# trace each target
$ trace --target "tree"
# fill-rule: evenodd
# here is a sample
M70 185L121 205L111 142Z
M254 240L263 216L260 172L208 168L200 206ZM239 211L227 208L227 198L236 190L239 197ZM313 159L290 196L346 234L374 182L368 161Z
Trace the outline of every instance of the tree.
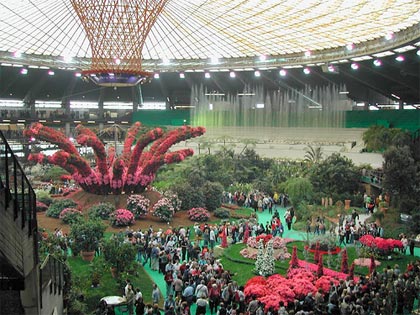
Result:
M202 190L205 198L205 206L208 211L213 211L217 209L217 208L221 206L221 199L223 191L223 186L219 183L217 183L208 181L202 186Z
M323 154L322 149L320 146L316 147L312 147L310 144L306 149L306 152L303 159L311 164L315 164L319 162L323 159Z
M310 175L310 179L314 187L315 192L322 193L330 196L334 194L343 195L353 194L358 188L360 176L358 169L357 169L349 158L342 156L338 153L333 153L332 155L319 163L313 166L312 171Z
M418 193L420 177L418 173L419 167L419 162L414 159L409 146L395 147L397 146L392 146L383 154L384 158L384 167L383 165L384 178L382 184L384 189L392 194L391 202L393 207L398 207L400 211L409 212L417 205L419 200Z
M288 194L292 204L297 205L297 203L301 202L302 201L308 201L312 200L313 192L313 188L312 184L308 178L292 178L287 181L285 185L286 189L286 193Z

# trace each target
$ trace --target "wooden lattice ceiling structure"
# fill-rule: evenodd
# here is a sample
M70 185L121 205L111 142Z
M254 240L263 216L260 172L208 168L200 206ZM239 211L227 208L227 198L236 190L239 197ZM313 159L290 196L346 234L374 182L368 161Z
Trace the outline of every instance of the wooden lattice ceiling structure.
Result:
M90 69L84 72L97 73L106 73L104 72L142 74L142 50L147 37L156 20L166 4L167 0L71 0L71 3L81 22L88 38L92 52L91 65Z

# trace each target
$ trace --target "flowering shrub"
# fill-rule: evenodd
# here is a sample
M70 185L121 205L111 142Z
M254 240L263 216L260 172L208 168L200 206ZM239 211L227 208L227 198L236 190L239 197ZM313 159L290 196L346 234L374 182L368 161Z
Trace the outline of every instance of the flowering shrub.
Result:
M336 249L336 238L335 236L327 235L321 235L313 237L309 240L309 248L314 250L318 243L319 245L319 250L326 252L329 250Z
M362 236L359 240L361 244L380 254L386 255L396 248L402 248L403 246L402 242L400 240L392 239L386 239L379 237L374 237L371 235L366 235Z
M260 234L262 235L256 236L258 237L253 236L248 238L247 245L250 247L254 248L258 248L258 241L262 238L265 245L269 240L273 239L273 247L274 249L278 249L283 247L288 243L294 241L293 239L283 238L276 236L277 237L272 237L272 235Z
M127 200L127 209L132 212L136 220L146 215L148 211L148 209L150 205L150 200L141 195L130 195Z
M169 222L172 220L174 213L174 209L172 203L169 199L164 197L159 200L153 205L152 210L152 214L160 219L165 222Z
M59 216L59 219L61 219L63 223L67 224L71 224L77 222L83 218L83 215L81 211L75 208L64 208L66 209L62 210Z
M181 210L182 201L179 198L177 194L170 191L167 191L163 193L163 196L169 199L171 202L175 212L177 212Z
M55 218L59 218L60 213L66 208L76 208L77 204L73 201L69 199L58 199L53 201L53 202L49 207L46 213L46 216Z
M160 127L149 130L143 129L138 121L127 132L124 144L122 155L116 158L114 150L106 151L105 146L93 131L82 125L78 125L75 130L77 144L84 146L88 146L92 148L96 158L95 167L91 167L88 161L81 156L76 147L63 133L39 123L34 123L23 133L27 137L49 142L57 146L59 150L49 157L41 153L31 154L28 159L37 163L52 164L59 166L68 172L77 183L86 191L96 194L105 194L138 193L143 192L154 179L157 171L163 164L177 163L192 155L193 151L189 149L183 149L172 152L168 152L171 146L182 141L202 135L206 130L202 127L195 127L185 126L165 132ZM149 147L148 151L144 150Z
M95 219L99 218L103 220L107 220L112 212L115 211L115 206L112 204L107 202L105 203L101 203L94 205L88 209L88 215L90 219Z
M199 207L197 208L193 208L188 211L188 215L190 220L196 222L201 222L208 221L210 217L210 215L209 211L204 208Z
M273 255L276 260L282 260L288 259L292 256L288 251L286 245L289 242L293 241L293 239L289 239L278 237L266 238L271 240L273 247ZM247 243L248 247L241 250L240 253L243 257L251 259L257 259L258 249L257 251L258 246L256 242L257 237L249 237ZM259 238L264 242L264 236ZM264 235L266 234L261 234Z
M36 211L38 212L42 212L47 210L48 208L48 206L44 203L40 201L37 200L36 203Z
M128 226L133 224L135 220L133 213L126 209L118 209L116 210L110 214L109 219L112 225L115 226Z

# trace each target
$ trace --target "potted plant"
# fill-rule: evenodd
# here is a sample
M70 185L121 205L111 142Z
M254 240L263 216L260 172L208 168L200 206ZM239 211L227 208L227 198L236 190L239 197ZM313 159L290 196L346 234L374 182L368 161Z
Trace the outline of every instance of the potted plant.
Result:
M82 221L71 224L70 237L72 241L71 247L73 252L77 253L80 252L83 260L92 261L94 257L95 251L97 250L100 241L103 237L106 226L99 220L88 220L86 221Z
M101 256L100 256L91 263L91 272L92 270L91 277L91 287L94 288L98 287L100 285L100 281L105 271L106 267L106 263L103 257Z
M103 241L102 248L103 253L105 261L109 264L114 277L119 274L127 270L130 265L135 258L136 254L136 248L130 243L124 242L124 238L123 235L115 235L110 238Z

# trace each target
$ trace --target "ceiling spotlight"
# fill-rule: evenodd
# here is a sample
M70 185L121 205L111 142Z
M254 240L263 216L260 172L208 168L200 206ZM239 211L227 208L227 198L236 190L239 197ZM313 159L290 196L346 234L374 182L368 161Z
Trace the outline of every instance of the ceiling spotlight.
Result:
M80 77L83 75L79 72L77 72L73 75L75 75L75 77Z
M420 48L416 53L419 57L420 55Z
M359 69L359 65L356 63L352 63L351 66L352 69L355 70Z
M115 58L114 61L116 65L120 65L121 64L121 60L119 58Z
M373 62L373 64L377 67L381 66L382 64L381 60L377 59L376 58Z
M310 52L309 50L305 52L305 57L310 57L311 55L311 50Z
M48 75L53 76L55 75L55 72L53 70L49 70L48 73Z
M279 72L279 75L283 77L287 75L287 71L285 69L281 69Z
M266 61L267 57L266 55L261 55L259 58L260 61Z
M17 52L13 52L15 53L13 54L15 58L20 58L22 55L22 53L18 51L15 51Z
M235 78L236 77L236 73L233 71L231 71L229 75L230 75L231 78Z
M183 73L179 73L179 77L182 79L186 78L185 77L185 74Z
M20 71L20 72L22 75L26 75L28 73L28 69L26 68L22 68Z
M404 56L402 55L400 55L396 57L395 60L399 62L405 61L404 60Z
M261 75L260 71L258 70L257 69L254 73L255 78L256 77L260 77Z
M354 45L355 44L351 43L346 45L346 49L350 51L353 50L354 46Z
M335 72L335 69L333 65L328 65L328 71L331 72Z
M309 72L311 72L309 68L308 69L307 67L303 69L304 74L306 74L307 75L311 73Z
M154 75L154 79L159 79L160 77L159 73L155 73Z
M207 79L211 78L211 76L209 72L206 72L205 74L205 78L207 78Z

